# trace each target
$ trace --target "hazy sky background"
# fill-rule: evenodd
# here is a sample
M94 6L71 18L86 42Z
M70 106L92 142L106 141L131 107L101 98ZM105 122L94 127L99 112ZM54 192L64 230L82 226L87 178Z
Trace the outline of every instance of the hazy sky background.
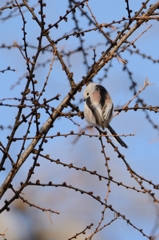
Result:
M67 239L94 222L95 228L100 220L103 208L99 203L85 195L63 188L46 188L30 187L25 190L24 197L40 206L50 208L60 212L60 216L51 214L52 224L46 214L22 204L19 200L12 205L10 212L4 212L0 217L0 233L7 229L6 239L36 239L58 240ZM135 134L135 137L127 137L123 139L129 147L128 149L119 148L132 168L141 175L157 184L159 180L158 174L159 164L159 129L155 130L145 118L145 113L140 110L136 111L123 112L113 119L111 125L118 134ZM98 171L102 175L107 176L104 157L101 153L101 146L98 138L81 137L76 144L72 143L75 137L60 137L47 141L43 155L49 153L51 158L60 160L66 163L72 163L76 166L81 167L85 166L89 169ZM108 204L112 204L113 208L125 215L130 221L149 236L156 222L156 207L151 198L145 195L111 184L111 191ZM103 200L107 191L106 180L98 181L97 177L71 169L67 169L49 162L42 158L38 160L42 166L36 169L31 181L35 181L40 178L42 182L62 183L65 181L69 184L88 191L93 191L95 196L100 195ZM147 105L159 106L159 63L154 64L149 60L126 51L120 56L128 62L128 67L134 80L137 84L137 91L144 86L144 82L147 77L151 84L140 95ZM0 73L1 86L0 91L0 100L7 98L20 97L25 85L25 77L11 91L11 87L27 72L25 62L17 48L11 50L0 48L0 70L4 69L9 66L17 71ZM133 92L129 90L131 84L128 74L124 71L121 63L114 59L112 63L112 68L108 71L108 76L102 83L111 94L115 107L125 105L133 96ZM89 4L99 23L109 23L127 16L125 0L113 0L109 1L101 0L90 0ZM138 50L155 59L159 59L159 40L158 22L151 21L145 24L132 35L129 40L133 40L145 30L149 25L154 24L144 35L139 38L135 44ZM120 218L95 236L94 239L124 240L131 239L141 240L145 237ZM23 37L21 16L19 15L5 21L0 21L0 45L12 45L15 40L19 45L23 44L22 37ZM44 96L48 99L54 96L58 93L61 94L60 100L66 95L69 89L69 83L59 63L55 61ZM109 162L112 176L117 181L140 188L129 175L125 166L109 144L105 143L107 156L111 158ZM48 0L45 10L47 24L56 22L60 15L64 15L69 2L65 0ZM87 125L85 120L73 118L80 126L79 128L67 119L60 119L55 122L54 128L50 130L49 135L59 132L68 134L72 129L76 132ZM78 83L88 70L83 64L84 60L81 53L73 54L70 60L72 65L71 70L74 74L74 80ZM96 31L85 34L84 46L88 47L100 43L104 44L96 48L97 61L102 51L106 49L104 37ZM37 38L40 30L29 12L25 12L27 36L27 42L33 45L37 44ZM63 21L59 24L58 30L54 29L50 31L50 36L55 40L67 33L72 31L74 24L70 13L67 23ZM14 124L17 108L8 108L1 106L1 114L0 125L6 126ZM66 52L79 46L79 39L71 36L68 41L59 41L58 50L62 49ZM49 64L44 67L38 68L36 72L37 87L40 92L49 70ZM33 160L30 156L22 167L14 181L18 187L20 181L24 181ZM20 147L20 142L16 142L10 149L10 155L16 159L17 152ZM10 135L10 130L6 129L1 131L0 140L5 145L7 141L6 136ZM138 10L142 2L130 0L130 7L134 12ZM42 63L53 57L52 52L40 56L38 61ZM114 217L114 213L107 209L104 223L108 222ZM155 124L159 125L159 115L149 111L151 118ZM86 20L80 17L79 25L83 30L89 28ZM92 63L93 51L91 49L87 58L90 67ZM25 132L25 125L17 131L16 136L22 136ZM41 126L48 117L42 109ZM77 96L74 103L78 104L82 96L83 89ZM103 70L92 80L96 81L105 74ZM30 57L34 55L36 50L30 48L28 52ZM1 184L6 176L5 170L0 176ZM54 101L51 106L56 107L61 101ZM10 11L6 10L0 18L7 16ZM4 6L6 1L0 0L0 8ZM5 103L18 104L14 101L5 101ZM11 170L8 162L5 169ZM84 239L87 235L83 235L77 239ZM38 1L28 1L33 5ZM78 106L83 111L83 103ZM115 39L117 33L114 31L113 35ZM150 1L149 5L154 3L157 1ZM135 100L129 105L134 106ZM44 39L43 45L48 44ZM40 10L36 6L36 13ZM0 205L2 208L4 199ZM9 191L7 197L11 196ZM77 15L81 16L78 10Z

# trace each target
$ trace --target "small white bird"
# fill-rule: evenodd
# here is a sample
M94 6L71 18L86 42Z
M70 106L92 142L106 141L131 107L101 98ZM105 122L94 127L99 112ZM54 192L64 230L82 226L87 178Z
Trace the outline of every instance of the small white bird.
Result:
M85 102L84 109L84 114L85 118L90 125L94 126L98 126L102 128L102 129L107 128L108 128L112 135L117 135L116 133L109 124L113 116L113 112L114 108L112 100L107 90L101 85L97 83L90 83L86 88L83 93ZM119 136L114 136L114 137L123 147L128 148L128 147L122 140Z

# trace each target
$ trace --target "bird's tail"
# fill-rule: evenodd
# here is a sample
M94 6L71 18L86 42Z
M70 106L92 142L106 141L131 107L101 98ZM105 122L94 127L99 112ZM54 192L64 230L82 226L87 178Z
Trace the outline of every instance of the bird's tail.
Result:
M117 137L117 134L109 124L107 127L111 134L115 136L114 137L120 145L126 148L128 148L128 147L122 140L118 135Z

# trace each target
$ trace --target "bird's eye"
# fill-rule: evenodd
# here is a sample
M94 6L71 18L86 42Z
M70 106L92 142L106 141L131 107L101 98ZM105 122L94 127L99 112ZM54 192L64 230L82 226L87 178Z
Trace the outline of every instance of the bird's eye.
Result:
M90 93L87 93L87 97L89 94Z

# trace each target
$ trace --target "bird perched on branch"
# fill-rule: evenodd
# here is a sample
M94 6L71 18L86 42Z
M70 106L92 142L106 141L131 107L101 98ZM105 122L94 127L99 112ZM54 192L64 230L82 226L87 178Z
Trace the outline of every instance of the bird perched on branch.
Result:
M114 108L112 100L107 90L101 85L97 83L90 83L86 88L83 93L85 102L84 107L84 115L86 120L90 125L100 127L103 129L108 128L108 129L120 145L126 148L128 148L128 147L122 140L116 133L113 129L109 124L113 116L113 112Z

